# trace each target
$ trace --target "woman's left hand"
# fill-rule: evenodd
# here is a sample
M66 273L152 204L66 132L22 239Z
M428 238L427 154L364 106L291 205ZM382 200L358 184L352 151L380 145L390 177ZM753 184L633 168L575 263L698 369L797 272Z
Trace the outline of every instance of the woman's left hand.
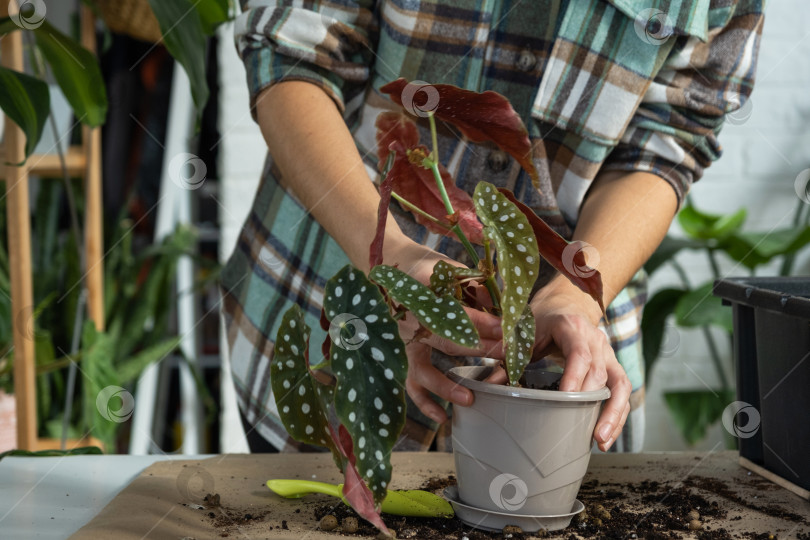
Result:
M557 352L563 357L564 371L560 384L560 391L584 391L597 390L607 385L611 392L611 397L607 400L594 430L594 436L601 450L606 451L617 439L624 425L630 410L629 399L632 389L629 379L617 359L607 337L597 326L602 315L599 307L590 297L583 293L562 276L558 276L533 297L530 304L536 320L535 358Z

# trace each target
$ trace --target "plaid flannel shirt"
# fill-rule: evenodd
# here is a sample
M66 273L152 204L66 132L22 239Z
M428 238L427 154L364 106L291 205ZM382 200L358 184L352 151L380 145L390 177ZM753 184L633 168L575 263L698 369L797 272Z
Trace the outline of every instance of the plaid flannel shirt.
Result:
M599 171L648 171L671 185L680 203L707 166L721 155L717 137L726 114L740 107L751 93L763 16L763 0L378 0L302 1L242 0L243 13L236 19L235 42L246 67L253 111L263 89L282 80L304 80L322 87L343 113L372 179L377 182L374 121L379 112L396 108L378 89L395 78L454 84L475 91L495 90L508 97L528 127L541 185L538 191L515 161L491 144L473 144L448 129L440 129L439 154L460 187L470 192L481 178L509 189L560 233L570 239L585 194ZM247 419L278 449L302 448L289 438L279 422L269 383L269 361L281 315L295 302L303 307L312 330L310 353L315 355L325 334L318 325L326 280L349 261L337 244L278 181L279 175L269 156L263 177L237 245L222 274L223 309L238 400ZM633 385L632 413L617 449L639 449L643 438L643 364L640 351L640 316L646 293L643 271L609 305L602 326ZM392 202L392 213L408 235L464 262L467 255L456 241L428 233ZM409 402L409 418L398 448L426 449L438 428ZM443 369L461 360L433 357ZM537 285L544 283L554 272L545 266ZM423 124L422 141L430 140Z

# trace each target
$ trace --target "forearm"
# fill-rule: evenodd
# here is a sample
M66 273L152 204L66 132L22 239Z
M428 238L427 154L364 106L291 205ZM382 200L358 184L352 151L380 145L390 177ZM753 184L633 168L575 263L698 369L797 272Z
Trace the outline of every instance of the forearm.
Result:
M673 189L662 179L650 173L613 171L600 175L594 182L583 205L573 238L586 242L595 248L595 252L585 251L586 258L592 265L597 261L593 260L598 253L597 268L602 276L604 295L604 305L608 305L625 286L654 251L665 236L677 208L677 200ZM539 295L565 291L585 305L594 322L598 322L600 314L597 304L574 286L564 276L557 276Z
M334 103L318 86L302 81L288 81L276 84L263 92L257 99L257 119L275 164L280 171L282 184L292 192L345 251L354 265L368 271L369 247L376 229L379 194L369 179L351 135ZM386 249L406 240L393 219L389 218L386 231Z

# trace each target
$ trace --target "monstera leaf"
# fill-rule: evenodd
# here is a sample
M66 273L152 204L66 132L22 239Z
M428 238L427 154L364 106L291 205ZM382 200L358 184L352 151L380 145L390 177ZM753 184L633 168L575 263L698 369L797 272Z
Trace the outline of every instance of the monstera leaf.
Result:
M332 341L330 356L332 370L337 379L335 394L336 415L351 437L358 471L373 493L375 502L379 505L384 498L391 475L390 453L405 422L405 395L404 386L407 373L407 360L405 345L399 336L397 323L391 316L386 302L377 286L351 265L347 265L328 281L325 288L324 312L330 323L330 334ZM354 327L353 337L360 339L343 340L337 329L350 324Z
M477 186L473 197L479 217L484 224L484 235L495 244L498 268L504 284L502 298L502 326L507 358L518 359L518 355L526 345L520 342L520 331L517 327L519 322L524 318L529 296L539 272L539 254L536 239L525 215L490 183L480 182ZM510 377L510 384L517 385L522 368L507 364L507 371ZM525 333L527 323L523 323ZM532 331L531 340L535 339Z
M398 269L390 266L381 265L371 269L370 278L384 288L392 299L406 308L418 319L420 323L434 334L469 348L477 348L479 344L479 336L471 320L460 303L450 295L438 296L429 288L412 277Z
M328 416L319 395L321 391L318 381L311 377L308 366L308 345L310 330L306 325L302 309L295 304L284 315L277 334L271 368L271 386L280 418L289 434L297 441L317 446L327 447L332 451L336 464L343 470L342 460L329 432Z

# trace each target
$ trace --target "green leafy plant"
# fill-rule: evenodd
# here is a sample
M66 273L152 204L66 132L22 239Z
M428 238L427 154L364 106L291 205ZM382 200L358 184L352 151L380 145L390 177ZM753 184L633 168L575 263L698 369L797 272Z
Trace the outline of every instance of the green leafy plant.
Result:
M418 85L399 79L380 89L408 110L425 112L431 128L432 150L420 144L416 124L403 112L386 112L377 117L377 145L382 178L377 233L370 247L369 275L348 264L326 283L321 326L328 331L321 361L312 362L309 346L310 329L305 324L303 311L295 305L284 315L276 339L270 379L280 417L292 437L304 443L328 448L345 476L343 495L356 511L383 532L388 532L378 513L391 478L390 453L405 423L405 382L409 365L398 321L412 317L419 325L415 341L432 333L466 348L479 347L479 337L466 309L485 310L500 316L504 339L504 365L510 384L517 386L534 352L535 322L528 302L538 276L541 256L602 305L602 282L598 272L571 273L562 259L566 249L579 268L587 267L581 248L566 241L508 191L481 180L471 196L459 188L437 157L436 119L451 124L473 141L491 141L516 158L535 182L538 176L531 160L529 136L522 122L505 97L494 92L474 93L449 85ZM455 237L465 248L472 266L458 267L443 261L436 264L428 285L415 279L398 268L383 264L382 255L385 225L392 198L430 230ZM489 302L480 302L472 290L481 285L489 292Z
M722 305L720 298L712 295L713 280L724 278L720 270L721 262L729 261L744 266L753 277L762 267L778 264L779 274L784 276L791 275L797 253L810 244L810 206L799 200L790 227L767 231L743 231L747 213L745 209L726 215L716 215L700 211L690 202L679 212L678 221L685 234L684 238L666 237L644 267L651 274L668 264L676 273L681 282L681 287L670 287L657 291L649 300L644 310L642 319L643 351L647 381L651 381L652 369L660 358L674 355L673 344L666 344L669 317L673 316L677 327L699 329L703 335L720 387L665 392L664 397L667 408L686 442L692 445L704 438L708 428L720 419L724 409L734 398L733 382L729 381L727 373L732 366L729 358L723 356L710 327L722 330L732 342L732 314L730 309ZM683 250L702 252L705 256L713 279L696 285L675 256Z
M8 17L0 19L0 37L18 31L25 33L36 77L0 66L0 107L26 134L25 158L34 151L50 112L50 94L48 86L43 80L46 69L50 71L78 120L92 128L104 124L107 110L106 89L98 62L94 55L75 40L61 32L44 19L45 14L24 13L33 8L33 4L23 4L21 17ZM196 108L200 113L208 100L209 92L205 69L206 39L214 33L218 25L229 19L231 0L148 0L158 21L166 48L181 65L188 75ZM20 24L20 20L32 16L42 16L32 25ZM86 0L90 7L94 6L93 0Z
M72 235L63 233L58 224L64 188L60 182L47 181L40 184L36 201L36 218L33 222L33 274L35 307L13 315L10 305L9 261L4 242L0 242L0 311L13 316L0 318L0 387L11 393L14 356L11 320L24 318L28 337L36 342L37 402L39 436L59 439L66 424L70 439L89 434L101 440L108 451L113 451L122 423L105 418L97 408L97 398L102 389L112 386L130 388L145 368L173 353L180 341L170 330L169 317L173 303L173 287L176 265L182 256L193 256L200 266L209 269L209 275L196 286L203 287L217 276L217 266L195 256L197 234L191 227L180 227L160 243L135 249L133 223L121 216L106 241L105 276L105 331L99 332L89 320L82 326L78 351L71 355L72 329L81 292L81 271L78 252ZM73 361L78 365L79 391L75 392L68 422L64 423L65 405L68 394L68 368ZM5 204L0 201L0 233L5 239ZM200 384L201 393L210 406L210 397ZM77 189L75 195L80 206L83 198ZM112 410L120 409L119 403L110 403Z

